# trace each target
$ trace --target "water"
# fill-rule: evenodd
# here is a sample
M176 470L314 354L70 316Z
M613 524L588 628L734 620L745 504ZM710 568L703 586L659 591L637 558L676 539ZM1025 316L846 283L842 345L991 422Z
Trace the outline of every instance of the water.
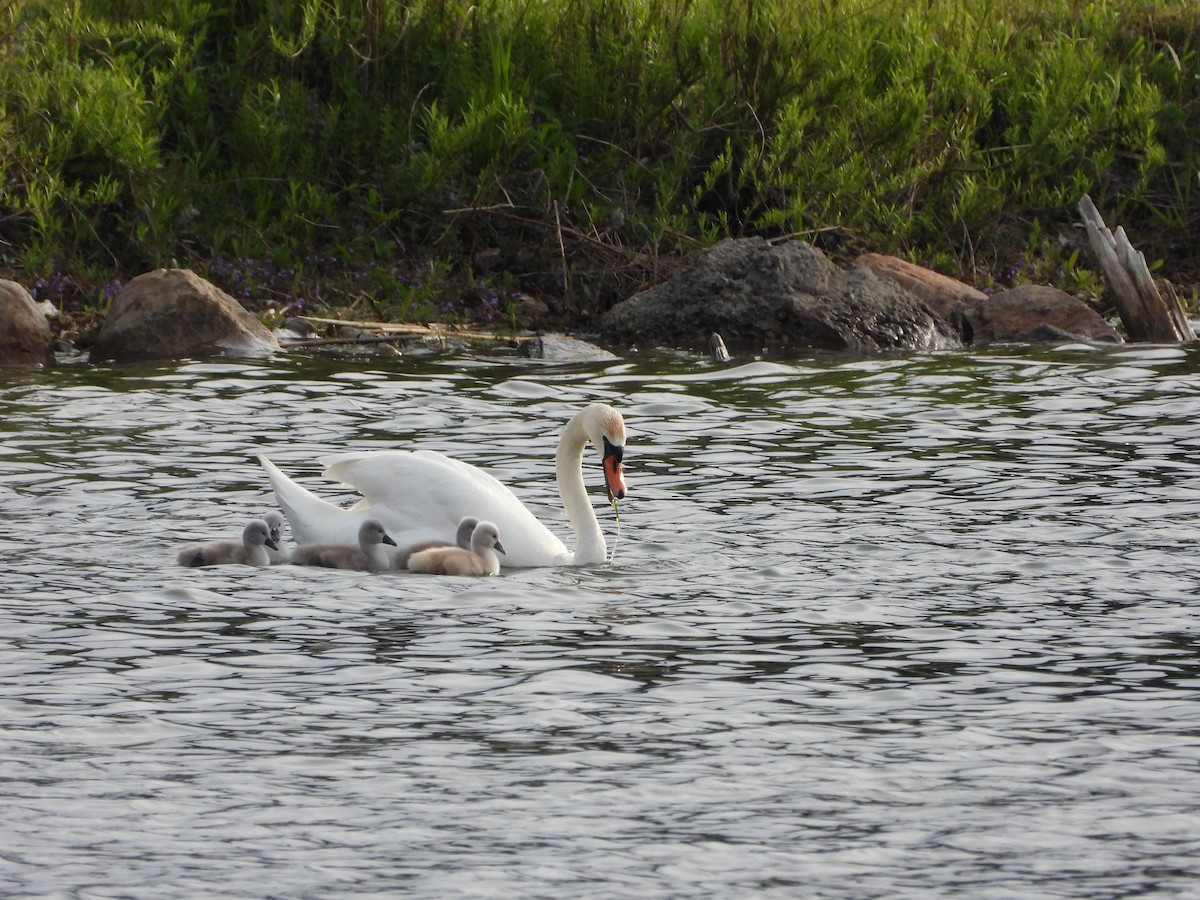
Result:
M563 369L512 360L303 358L120 369L71 369L0 376L0 895L7 897L888 897L1091 898L1196 896L1200 885L1200 677L1196 539L1200 514L1200 352L1178 348L1067 348L857 360L834 357L727 367L672 356ZM234 535L271 501L253 455L263 451L299 480L329 495L314 458L329 449L420 445L488 466L566 536L551 482L554 432L576 407L597 398L619 405L631 430L621 528L611 566L513 571L480 581L278 568L179 569L174 552L191 540ZM612 544L614 514L595 499Z

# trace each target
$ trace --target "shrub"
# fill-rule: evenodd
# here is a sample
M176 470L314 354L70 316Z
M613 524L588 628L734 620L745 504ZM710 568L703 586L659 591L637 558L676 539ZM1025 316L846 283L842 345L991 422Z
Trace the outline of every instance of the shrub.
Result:
M1182 267L1195 263L1200 13L1189 0L927 0L746 0L523 0L478 5L455 0L279 0L257 5L227 0L30 0L0 8L0 163L4 180L0 227L8 265L36 274L75 267L106 281L170 262L252 258L298 273L310 258L338 259L347 271L371 272L372 291L394 296L397 316L430 306L379 273L417 269L436 258L440 270L494 290L469 262L482 247L501 247L506 263L495 284L554 294L585 315L651 275L660 256L734 234L799 235L846 253L864 246L930 261L968 275L1002 272L1036 243L1076 221L1075 202L1087 191L1155 252L1172 252ZM353 278L340 287L323 277L322 292L359 291Z

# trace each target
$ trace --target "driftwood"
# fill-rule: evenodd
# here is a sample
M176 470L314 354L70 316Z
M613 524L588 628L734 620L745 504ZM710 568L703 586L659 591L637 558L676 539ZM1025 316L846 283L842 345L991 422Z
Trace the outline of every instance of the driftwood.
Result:
M305 338L279 341L283 348L382 343L422 339L446 340L451 338L473 343L494 343L511 340L520 341L529 339L530 335L505 337L497 334L449 326L430 326L408 323L366 322L308 316L297 317L312 324L352 327L363 332L374 332L351 337L319 338Z
M515 349L523 357L561 362L581 362L617 359L615 355L583 340L563 335L547 334L487 332L466 327L449 325L431 326L409 323L367 322L306 316L298 317L309 323L353 329L356 334L333 337L314 337L278 341L283 349L389 344L422 341L444 342L449 339L482 347L488 350Z
M1165 299L1151 277L1144 255L1133 247L1122 227L1118 226L1115 234L1109 230L1090 197L1085 194L1078 205L1087 229L1091 246L1100 260L1103 271L1111 289L1129 340L1137 342L1176 343L1196 340L1196 335L1181 302L1169 285Z
M378 335L355 337L325 338L282 339L278 342L283 349L348 345L359 345L382 344L409 341L414 339L412 335L404 334L382 336Z
M719 333L713 332L709 338L709 350L710 356L714 361L721 362L727 362L731 361L731 356L722 338Z

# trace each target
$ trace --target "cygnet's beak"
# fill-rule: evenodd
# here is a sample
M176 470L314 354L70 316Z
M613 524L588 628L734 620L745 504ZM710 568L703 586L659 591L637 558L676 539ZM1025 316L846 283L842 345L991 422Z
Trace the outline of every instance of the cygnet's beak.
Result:
M494 548L498 553L503 554L507 554L501 542L497 540L494 546Z
M393 546L397 546L393 538L389 535L385 533L382 538L382 542Z
M273 550L278 550L278 546L274 538L269 535L267 539L263 544Z

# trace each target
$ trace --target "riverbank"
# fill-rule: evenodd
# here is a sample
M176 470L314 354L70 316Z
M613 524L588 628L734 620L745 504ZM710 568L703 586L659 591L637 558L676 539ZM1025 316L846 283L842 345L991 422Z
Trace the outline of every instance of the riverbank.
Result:
M1200 12L1187 0L1121 3L933 0L916 8L901 0L746 4L519 0L486 8L429 2L395 7L344 0L321 4L95 4L47 0L0 9L5 127L0 132L6 187L0 202L0 270L58 309L62 334L82 336L125 282L150 269L175 265L195 270L270 323L302 310L322 317L582 330L614 304L664 278L695 251L730 236L800 237L842 263L868 250L901 256L986 290L1032 281L1093 298L1102 291L1074 206L1087 192L1194 305L1200 264L1200 212L1193 185L1200 162Z

